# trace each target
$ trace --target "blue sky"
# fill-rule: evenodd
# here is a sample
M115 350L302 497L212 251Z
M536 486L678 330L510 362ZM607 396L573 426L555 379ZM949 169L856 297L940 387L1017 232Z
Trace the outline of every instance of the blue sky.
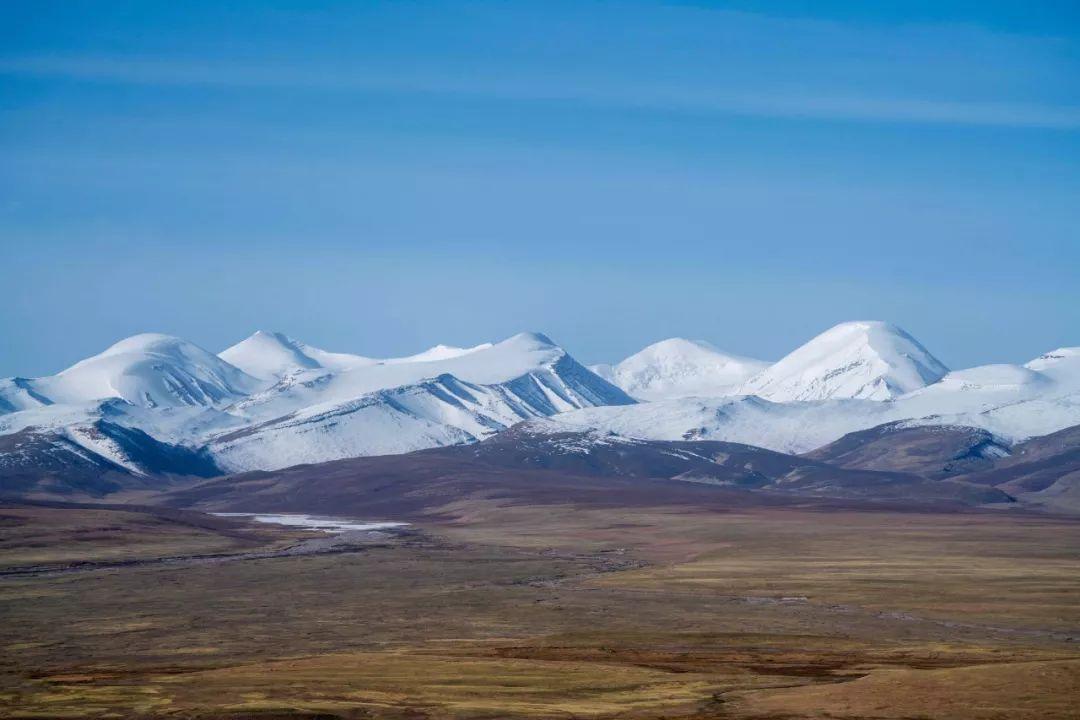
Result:
M587 362L616 359L670 335L706 339L729 351L772 359L842 319L888 319L905 327L951 367L1024 360L1057 346L1080 344L1080 5L1061 2L572 2L34 2L0 4L0 256L5 300L0 308L0 376L49 374L136 331L172 332L217 351L259 328L279 330L328 349L386 356L417 351L433 343L473 344L530 329L543 330Z

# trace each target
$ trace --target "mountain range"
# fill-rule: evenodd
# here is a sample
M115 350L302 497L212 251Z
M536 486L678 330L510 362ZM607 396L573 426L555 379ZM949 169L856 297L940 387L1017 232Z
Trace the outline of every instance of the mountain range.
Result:
M152 484L155 478L202 477L473 444L498 436L521 422L543 423L564 433L658 443L726 442L813 460L837 469L857 458L876 457L883 466L861 465L859 471L902 472L941 481L957 472L903 466L896 449L927 427L940 429L926 437L951 440L929 454L970 472L1000 466L1025 441L1080 425L1080 348L1060 348L1022 365L990 365L951 372L910 334L887 322L857 321L835 326L772 363L724 352L706 343L675 338L656 343L616 364L585 367L545 335L530 332L468 348L439 345L413 356L381 359L320 349L278 333L260 331L216 355L184 340L162 334L137 334L51 377L0 379L0 488L5 492L69 492L73 484L100 492ZM967 449L952 460L942 448L957 441Z

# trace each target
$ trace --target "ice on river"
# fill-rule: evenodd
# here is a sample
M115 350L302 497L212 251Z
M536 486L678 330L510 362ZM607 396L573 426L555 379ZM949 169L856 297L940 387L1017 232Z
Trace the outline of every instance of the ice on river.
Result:
M333 534L337 534L349 531L378 530L405 526L409 523L397 522L382 522L360 521L348 518L294 513L269 514L255 513L224 513L220 512L211 514L221 517L243 517L250 518L257 522L307 528Z

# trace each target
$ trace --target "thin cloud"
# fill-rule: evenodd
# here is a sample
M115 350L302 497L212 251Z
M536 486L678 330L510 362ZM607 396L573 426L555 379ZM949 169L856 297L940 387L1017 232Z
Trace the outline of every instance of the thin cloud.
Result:
M619 80L582 83L539 81L533 78L471 77L412 71L374 72L363 70L350 72L309 67L166 62L137 59L32 57L0 59L0 74L19 77L60 78L79 81L154 86L199 86L232 89L265 89L380 93L407 93L501 101L586 104L627 109L736 116L854 122L902 123L1073 130L1080 129L1080 107L1015 103L973 102L792 93L783 91L755 94L725 92L713 87L660 88L641 83L627 86Z

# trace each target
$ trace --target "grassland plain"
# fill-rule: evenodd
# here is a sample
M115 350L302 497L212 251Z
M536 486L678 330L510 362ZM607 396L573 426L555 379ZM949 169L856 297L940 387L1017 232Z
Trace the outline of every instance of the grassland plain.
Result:
M61 567L75 563L121 563L175 556L228 554L251 550L285 546L300 539L318 537L313 533L251 524L199 513L135 506L106 505L73 507L59 504L17 504L0 507L0 570L32 566Z
M441 508L413 534L335 554L255 558L225 563L135 564L0 578L0 715L7 717L75 717L610 718L1069 718L1080 703L1080 522L1068 518L1002 513L932 513L810 508L741 508L727 512L662 507L606 508L511 506L470 498ZM40 531L6 518L0 560L7 567L115 558L250 552L298 541L304 534L189 515L175 523L150 512L58 508ZM37 512L4 508L3 518Z

